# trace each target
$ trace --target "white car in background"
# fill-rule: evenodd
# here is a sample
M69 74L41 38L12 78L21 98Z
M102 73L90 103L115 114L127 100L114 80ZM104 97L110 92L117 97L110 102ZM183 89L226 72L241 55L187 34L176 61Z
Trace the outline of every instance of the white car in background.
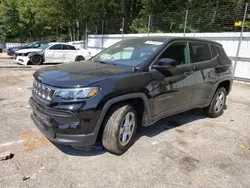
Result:
M16 62L20 64L26 65L29 63L36 65L39 65L43 63L67 63L84 60L87 60L91 58L91 53L86 50L82 48L78 48L72 45L65 43L48 43L43 45L39 48L29 49L24 49L16 51Z

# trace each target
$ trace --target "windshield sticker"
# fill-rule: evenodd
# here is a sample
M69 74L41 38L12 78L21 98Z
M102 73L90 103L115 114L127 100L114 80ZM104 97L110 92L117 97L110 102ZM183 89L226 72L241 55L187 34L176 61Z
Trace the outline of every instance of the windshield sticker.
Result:
M162 45L163 43L164 42L154 41L146 41L145 44L159 45Z

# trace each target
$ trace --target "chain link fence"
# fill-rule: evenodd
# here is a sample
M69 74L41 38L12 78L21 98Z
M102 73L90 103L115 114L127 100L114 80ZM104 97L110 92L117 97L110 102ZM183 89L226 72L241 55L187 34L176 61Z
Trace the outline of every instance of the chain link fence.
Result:
M117 34L145 33L185 33L218 32L240 32L243 25L244 25L244 31L250 31L250 5L248 4L244 5L240 4L234 4L226 6L217 6L212 8L188 9L182 11L176 12L167 12L159 14L154 14L146 15L134 18L109 18L106 20L97 20L86 23L86 33L90 35ZM244 22L243 20L246 9L246 18Z
M245 6L243 5L229 5L231 6L221 7L216 7L209 9L202 8L202 9L191 10L187 10L186 28L186 32L226 32L239 31L241 30L242 22L244 15ZM244 28L249 31L249 27Z
M235 77L242 77L242 73L244 72L244 78L246 78L250 81L250 26L250 6L247 2L246 4L233 4L226 6L218 6L210 8L188 9L177 12L167 12L159 14L141 15L140 17L132 18L116 18L98 21L92 24L88 23L88 27L86 29L86 36L90 36L91 40L86 37L86 47L96 53L114 43L125 38L132 38L137 36L154 35L162 35L167 36L171 35L180 36L194 36L216 41L222 43L234 65L234 73ZM88 41L91 44L88 46Z

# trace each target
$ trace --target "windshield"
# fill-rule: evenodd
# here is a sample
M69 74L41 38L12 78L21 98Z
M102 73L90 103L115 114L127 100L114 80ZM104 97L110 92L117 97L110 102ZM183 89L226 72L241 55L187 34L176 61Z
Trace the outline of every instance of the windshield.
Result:
M33 43L29 43L27 46L30 48L37 48L41 46L41 42L31 42Z
M27 45L29 47L35 46L33 45L37 42L32 42Z
M39 49L44 50L51 45L47 43L46 44L42 44L39 48Z
M144 38L136 38L138 39L134 39L124 40L112 46L101 52L91 59L96 62L107 63L116 64L134 67L146 62L152 55L154 51L155 51L163 45L163 43L164 39L148 40L150 39Z

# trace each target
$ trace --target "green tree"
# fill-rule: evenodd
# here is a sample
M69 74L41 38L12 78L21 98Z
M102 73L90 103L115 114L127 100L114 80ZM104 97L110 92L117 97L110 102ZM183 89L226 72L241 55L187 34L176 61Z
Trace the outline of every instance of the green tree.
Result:
M88 34L113 34L121 33L122 21L123 17L125 20L123 33L139 33L148 32L148 27L149 15L151 15L150 20L150 32L183 32L186 12L188 8L187 32L232 31L234 28L234 22L242 20L244 10L244 6L247 0L94 0L4 0L0 0L0 40L10 41L13 40L17 41L38 40L63 40L80 40L85 33L86 24L88 29ZM250 30L248 24L246 24L246 29Z

